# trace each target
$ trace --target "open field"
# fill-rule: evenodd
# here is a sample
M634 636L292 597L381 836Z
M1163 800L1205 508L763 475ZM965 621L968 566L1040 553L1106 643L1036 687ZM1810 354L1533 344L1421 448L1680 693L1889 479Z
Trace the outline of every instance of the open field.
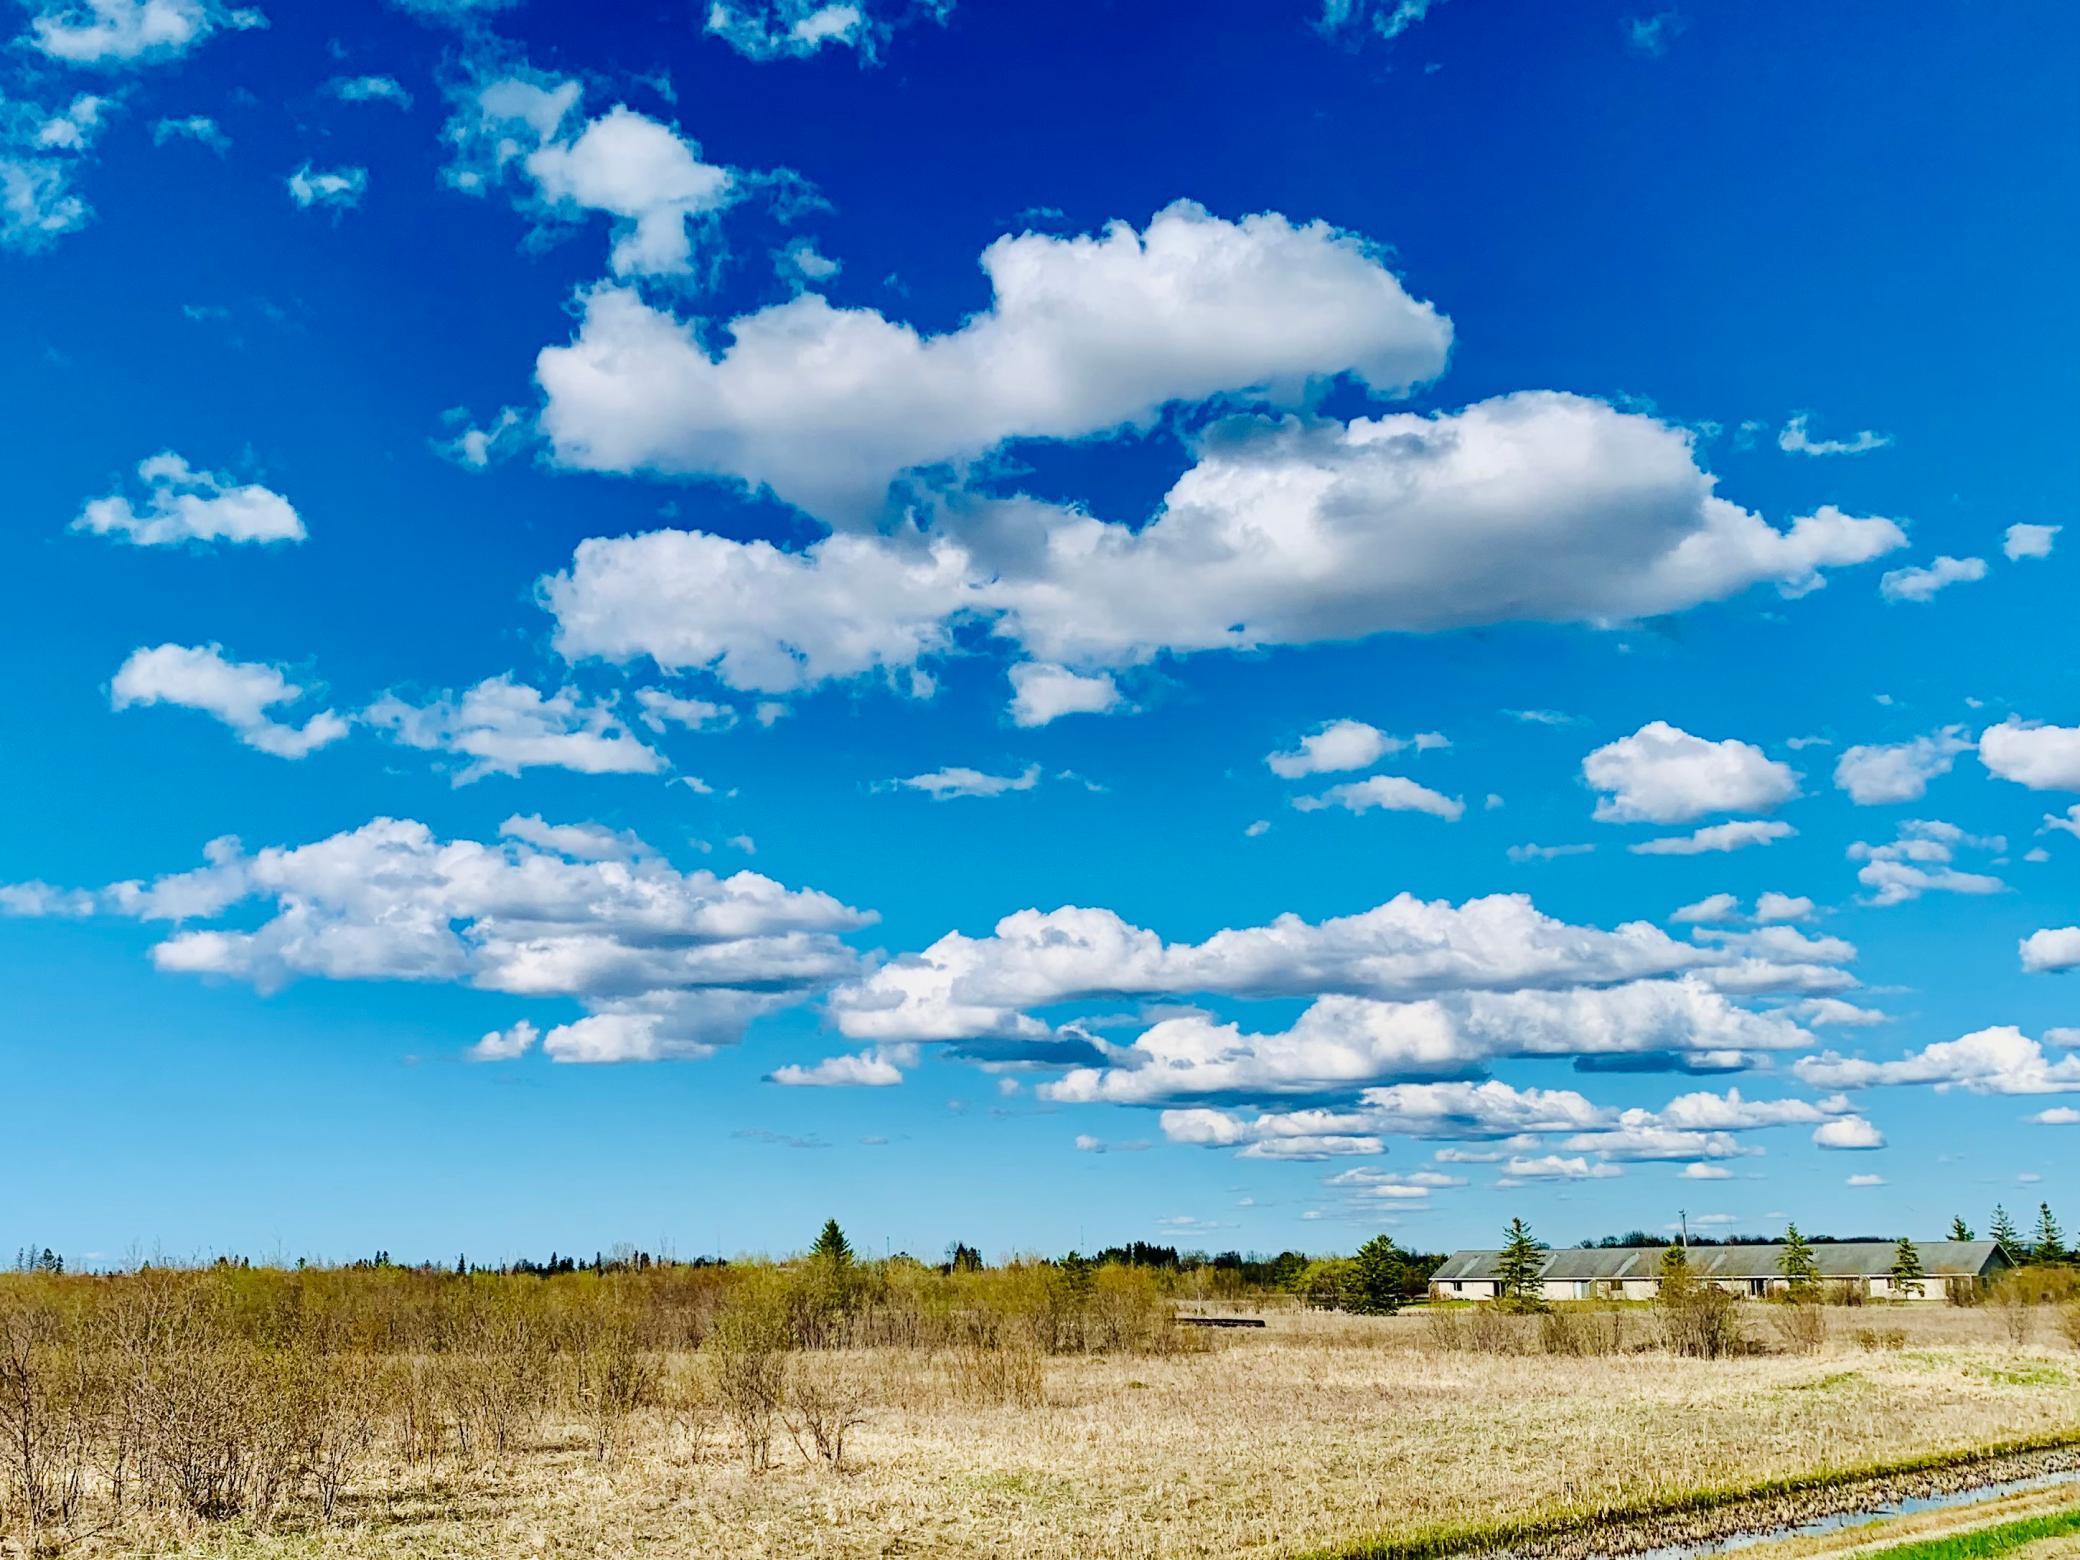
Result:
M1679 1502L1686 1497L2027 1441L2080 1440L2080 1361L2045 1318L2032 1342L2016 1343L1996 1308L1873 1307L1831 1313L1820 1352L1687 1360L1655 1348L1647 1311L1627 1312L1621 1354L1583 1357L1479 1352L1421 1312L1379 1318L1274 1310L1264 1331L1199 1333L1162 1326L1168 1308L1122 1278L1103 1326L1088 1312L1073 1347L1026 1348L1031 1335L995 1320L891 1312L853 1333L906 1334L763 1356L741 1334L761 1314L705 1291L613 1324L613 1285L535 1286L563 1312L478 1315L469 1332L417 1337L374 1307L317 1355L320 1378L269 1380L228 1408L256 1357L217 1344L200 1372L163 1360L136 1376L139 1391L179 1394L178 1455L208 1463L240 1435L259 1438L225 1480L254 1479L269 1437L306 1436L273 1489L209 1516L134 1445L125 1469L106 1443L83 1447L70 1515L43 1523L38 1542L90 1556L928 1555L1127 1556L1309 1553L1380 1540L1473 1538L1514 1524ZM744 1364L771 1371L771 1465L753 1468L742 1396ZM1481 1347L1537 1350L1539 1319L1513 1318ZM700 1347L652 1347L657 1326L700 1328ZM1765 1305L1741 1308L1759 1350L1776 1348ZM816 1440L850 1419L835 1469ZM295 1399L309 1422L292 1425L259 1405ZM252 1415L249 1430L203 1424L211 1413ZM109 1388L110 1356L95 1355L87 1385ZM120 1519L112 1506L111 1472L131 1481ZM27 1541L17 1497L12 1532Z

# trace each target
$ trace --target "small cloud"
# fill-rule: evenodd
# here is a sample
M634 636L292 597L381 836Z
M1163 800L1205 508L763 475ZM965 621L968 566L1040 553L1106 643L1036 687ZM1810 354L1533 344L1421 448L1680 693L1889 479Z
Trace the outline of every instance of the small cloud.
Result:
M1722 1166L1699 1162L1686 1165L1680 1177L1687 1180L1720 1180L1731 1179L1732 1172Z
M506 1029L487 1032L469 1050L467 1054L471 1060L485 1062L512 1060L524 1055L536 1046L539 1035L536 1025L522 1019Z
M307 162L285 180L290 197L302 209L322 208L339 211L358 207L367 188L368 173L366 168L352 166L320 171Z
M1550 845L1526 843L1507 847L1506 854L1511 862L1544 861L1593 853L1597 847L1591 843L1582 843Z
M386 75L363 75L354 77L337 77L328 82L326 89L332 96L343 102L354 103L389 103L401 108L409 108L413 101L410 92L394 78Z
M2035 1124L2053 1126L2065 1126L2080 1125L2080 1110L2072 1107L2052 1107L2036 1113L2026 1119Z
M1259 819L1250 823L1244 830L1245 837L1252 838L1260 837L1268 832L1271 826L1268 820Z
M162 118L153 125L152 138L155 146L163 146L174 140L188 140L204 146L220 155L229 149L231 141L212 118L201 114L177 118Z
M1846 1178L1845 1185L1854 1188L1864 1188L1882 1186L1886 1184L1886 1180L1883 1176L1875 1174L1855 1174Z
M1847 440L1815 439L1809 432L1809 413L1798 413L1789 420L1779 434L1778 445L1781 451L1812 456L1842 456L1863 454L1887 447L1892 443L1892 437L1863 429Z
M1035 763L1015 776L991 774L971 768L955 766L888 782L895 787L923 792L936 801L970 797L991 798L1034 789L1041 777L1041 767Z
M1665 54L1670 43L1686 26L1686 20L1674 9L1643 17L1630 17L1624 21L1624 35L1628 47L1638 54L1658 58Z
M1074 1148L1079 1152L1098 1154L1125 1152L1141 1152L1150 1149L1151 1143L1145 1140L1107 1141L1088 1134L1078 1134L1074 1140Z
M1849 1114L1824 1123L1812 1133L1812 1143L1825 1150L1864 1151L1882 1149L1887 1142L1881 1132L1866 1118Z
M1880 578L1880 594L1886 601L1926 603L1942 590L1955 583L1980 581L1987 575L1987 564L1978 557L1960 558L1941 554L1930 565L1889 571Z
M2011 561L2046 558L2051 555L2056 537L2062 529L2060 525L2021 523L2010 525L2004 534L2003 553Z

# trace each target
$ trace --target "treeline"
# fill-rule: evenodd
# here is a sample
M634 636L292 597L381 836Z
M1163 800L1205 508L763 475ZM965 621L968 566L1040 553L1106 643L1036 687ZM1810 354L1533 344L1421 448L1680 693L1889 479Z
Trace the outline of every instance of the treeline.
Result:
M1292 1295L1319 1306L1340 1308L1358 1270L1359 1256L1317 1256L1291 1249L1272 1255L1232 1250L1214 1253L1137 1240L1085 1255L1073 1250L1059 1257L1024 1256L1007 1259L1000 1267L1044 1265L1072 1273L1114 1267L1151 1273L1164 1293L1184 1299L1245 1299L1253 1295ZM685 1260L622 1245L584 1255L552 1251L543 1259L521 1257L493 1264L474 1262L464 1252L451 1261L398 1261L387 1249L340 1264L331 1271L538 1278L693 1272L730 1267L726 1259L704 1255ZM1425 1297L1429 1276L1445 1260L1442 1254L1402 1251L1389 1240L1368 1259L1367 1309L1382 1310L1389 1290L1404 1304ZM978 1248L958 1240L947 1244L943 1261L933 1265L899 1252L885 1260L947 1275L991 1271ZM65 1259L47 1247L25 1246L16 1253L16 1271L64 1274ZM269 1268L244 1257L218 1256L203 1264L143 1263L138 1267L197 1267L250 1272ZM292 1271L316 1270L301 1258Z

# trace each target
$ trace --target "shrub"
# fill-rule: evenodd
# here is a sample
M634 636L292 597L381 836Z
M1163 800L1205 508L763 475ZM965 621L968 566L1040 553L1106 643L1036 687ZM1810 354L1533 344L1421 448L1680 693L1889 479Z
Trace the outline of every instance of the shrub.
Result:
M1664 1347L1677 1356L1706 1359L1726 1358L1745 1351L1748 1345L1739 1313L1739 1302L1724 1290L1707 1283L1688 1283L1671 1288L1666 1283L1657 1305Z
M1905 1330L1896 1328L1860 1328L1856 1334L1858 1345L1867 1352L1886 1351L1896 1351L1905 1347L1907 1336Z
M718 1402L739 1433L749 1467L761 1471L770 1465L773 1423L786 1393L788 1351L792 1343L787 1294L776 1276L759 1274L739 1284L717 1311L702 1352L710 1358Z
M787 1386L785 1422L792 1440L806 1461L819 1462L833 1472L840 1470L847 1436L852 1429L863 1423L867 1394L864 1380L855 1368L826 1357L806 1355L798 1359Z
M1828 1331L1827 1317L1824 1308L1814 1301L1802 1299L1783 1302L1771 1307L1771 1321L1787 1353L1816 1354L1824 1347Z
M1544 1354L1575 1357L1606 1356L1623 1352L1624 1332L1624 1314L1614 1307L1578 1306L1554 1308L1539 1315L1539 1347Z

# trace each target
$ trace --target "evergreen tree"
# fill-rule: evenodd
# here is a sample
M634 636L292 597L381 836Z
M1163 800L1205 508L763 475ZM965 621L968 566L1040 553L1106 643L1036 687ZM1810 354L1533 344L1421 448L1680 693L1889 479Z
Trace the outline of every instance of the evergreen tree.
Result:
M1976 1239L1975 1233L1960 1216L1955 1216L1950 1231L1949 1239L1954 1242L1970 1242Z
M1382 1233L1365 1242L1356 1253L1346 1299L1347 1308L1360 1314L1387 1315L1395 1313L1402 1304L1405 1259L1389 1235Z
M2034 1240L2030 1252L2031 1261L2041 1264L2053 1264L2063 1262L2067 1255L2061 1230L2047 1202L2041 1203Z
M2001 1205L1995 1204L1990 1230L1990 1238L2000 1245L2011 1259L2019 1259L2026 1255L2018 1233L2010 1217Z
M1540 1276L1548 1248L1534 1238L1528 1225L1520 1218L1513 1218L1505 1232L1505 1241L1498 1260L1499 1297L1519 1309L1535 1309L1543 1302L1543 1286Z
M1925 1272L1918 1249L1909 1237L1901 1236L1897 1243L1894 1260L1890 1269L1891 1286L1895 1294L1921 1295L1925 1289Z
M1793 1296L1803 1298L1816 1288L1818 1281L1818 1266L1812 1247L1801 1234L1796 1223L1788 1223L1778 1265Z
M1679 1244L1670 1244L1662 1253L1659 1265L1658 1297L1666 1303L1684 1299L1691 1292L1694 1282L1690 1269L1686 1248Z
M853 1251L838 1222L833 1218L827 1220L812 1248L811 1256L839 1267L849 1266L853 1259Z

